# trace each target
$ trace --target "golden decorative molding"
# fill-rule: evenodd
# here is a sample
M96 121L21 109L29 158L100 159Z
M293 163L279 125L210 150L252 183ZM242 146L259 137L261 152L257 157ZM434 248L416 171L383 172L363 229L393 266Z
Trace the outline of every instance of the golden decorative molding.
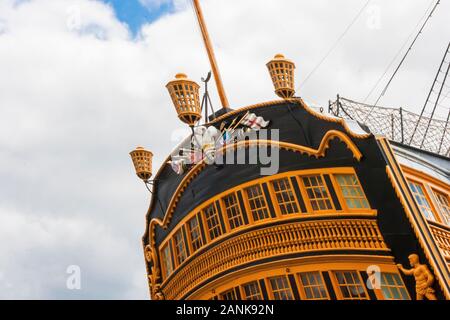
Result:
M450 263L450 232L449 230L442 227L440 227L436 225L430 225L430 228L432 232L437 244L446 260Z
M406 269L400 264L397 265L402 272L404 274L408 276L414 276L416 283L416 300L424 300L425 297L429 300L437 300L434 289L432 287L434 283L434 277L427 266L420 263L418 254L411 254L408 258L412 269Z
M341 220L326 220L292 223L270 227L245 233L227 240L197 256L161 285L161 289L166 299L180 299L191 290L203 282L223 272L241 265L264 259L291 254L300 253L341 250L389 251L385 243L375 220L363 219L343 219Z
M237 143L227 145L219 150L218 153L225 153L231 149L236 149L244 147L247 148L258 146L270 146L284 150L304 154L318 158L324 157L331 141L337 138L346 144L348 149L352 152L354 158L358 161L362 159L362 154L358 148L348 136L341 132L336 130L330 130L325 135L322 140L318 149L314 149L309 147L294 144L285 142L265 140L241 141ZM170 222L177 205L183 193L192 181L207 165L204 159L193 167L183 179L180 183L169 204L163 220L156 218L150 222L150 230L153 225L158 225L164 228L166 228Z
M394 189L397 196L400 201L415 235L426 257L430 264L435 270L438 268L448 268L448 264L436 264L432 257L441 253L433 249L428 249L427 243L431 243L435 239L428 236L419 230L429 230L431 234L430 225L426 222L418 208L416 207L415 202L409 188L402 180L405 176L400 165L396 159L391 147L385 137L378 136L377 139L386 156L387 156L388 162L392 167L392 169L388 164L386 167L386 173ZM445 295L446 299L450 299L450 293L444 284L447 280L441 278L436 272L438 283ZM417 225L415 221L416 217L419 220ZM399 183L396 182L398 178ZM410 203L412 210L410 209Z
M185 297L188 300L208 300L219 294L247 283L264 278L286 275L294 275L301 298L304 299L302 292L302 283L298 281L297 277L298 273L309 272L324 272L329 273L340 270L356 270L360 272L367 272L368 267L375 265L379 266L382 272L399 274L399 270L394 263L394 257L385 255L364 255L354 254L350 255L334 254L324 254L317 256L301 256L279 260L263 262L253 266L244 267L210 281ZM384 296L379 290L375 290L375 294L378 300L385 300ZM333 286L328 292L335 289Z
M250 110L263 107L267 107L277 105L293 102L304 108L310 114L319 119L329 122L338 123L342 125L347 133L351 136L355 138L362 139L366 139L372 136L372 134L357 134L352 131L348 126L344 119L327 116L317 112L309 107L301 98L295 98L287 100L276 100L265 102L260 103L252 105L231 111L215 119L206 125L212 125L234 115ZM156 181L171 158L169 155L165 160L160 168L156 174L155 179ZM155 203L152 197L148 212L149 215L150 210L151 211ZM156 192L156 184L152 187L152 192Z
M329 122L337 123L343 126L347 134L355 138L362 139L367 139L373 135L369 133L363 134L358 134L352 131L344 119L326 115L318 112L311 108L300 98L292 98L290 99L269 101L256 104L240 108L227 113L215 119L207 124L210 125L215 124L239 113L259 108L290 103L296 104L305 110L310 114L315 117L322 120Z
M246 148L264 145L311 156L318 158L325 156L327 150L330 146L330 142L335 139L338 139L346 144L347 148L352 152L354 158L358 161L362 159L362 154L358 148L350 138L343 132L335 130L329 130L324 136L318 149L314 149L309 147L283 142L267 140L247 141L241 141L237 143L228 145L219 150L218 153L225 153L231 149ZM166 229L170 223L174 212L181 197L186 189L196 176L202 172L207 165L204 160L193 167L187 174L179 184L177 189L173 195L166 211L163 219L155 218L150 221L149 226L149 243L153 252L157 252L155 241L155 231L157 226ZM153 274L151 279L153 288L160 280L160 267L158 257L154 257L153 262L154 268L158 273Z

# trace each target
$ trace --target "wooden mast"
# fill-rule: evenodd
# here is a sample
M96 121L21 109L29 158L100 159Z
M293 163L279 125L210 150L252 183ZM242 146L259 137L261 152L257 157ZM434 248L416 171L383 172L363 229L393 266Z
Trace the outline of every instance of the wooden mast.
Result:
M192 0L193 2L194 8L198 21L207 52L210 62L215 81L220 99L221 101L222 107L226 109L229 108L229 103L225 91L215 56L214 52L209 35L204 18L200 5L199 0Z

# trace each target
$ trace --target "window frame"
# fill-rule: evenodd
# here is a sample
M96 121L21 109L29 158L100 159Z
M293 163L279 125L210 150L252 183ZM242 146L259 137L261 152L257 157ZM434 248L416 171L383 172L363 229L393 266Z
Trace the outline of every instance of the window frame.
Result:
M242 187L242 194L244 199L244 204L249 221L251 224L262 223L268 221L273 218L271 214L270 206L264 191L263 184L261 183L256 183L254 184ZM250 199L247 192L248 189L254 188L255 187L259 187L260 191L261 191L261 195L265 203L265 207L260 207L255 210L261 210L265 208L269 217L266 218L255 220L253 215L253 211L251 208ZM252 198L253 201L256 198Z
M312 214L323 214L336 213L337 211L334 203L329 189L324 176L326 173L330 176L335 173L330 172L324 173L320 171L315 172L307 173L304 174L296 175L296 177L305 205L307 209L307 213ZM312 177L315 176L320 176L322 180L324 188L327 193L329 201L332 207L331 209L321 210L314 210L312 206L310 198L307 191L308 187L307 188L305 184L303 178ZM335 174L339 174L342 172L338 172Z
M225 226L226 232L232 232L246 226L245 220L244 217L244 212L239 200L239 197L237 191L241 189L237 189L236 191L234 191L222 196L219 201L221 208L222 215ZM232 217L231 219L235 219L238 217L241 221L242 222L239 226L232 228L231 227L230 219L225 202L225 198L229 198L227 197L234 197L236 201L236 203L232 205L238 209L239 213L238 215Z
M321 301L330 300L330 295L329 290L326 283L321 270L312 270L310 271L302 271L298 272L295 274L295 278L298 288L299 294L302 300L315 301ZM307 298L307 293L306 295L305 287L301 278L301 274L308 274L312 273L318 273L322 283L324 290L325 288L326 298L316 299L318 298L310 299L312 298ZM310 284L308 287L312 287Z
M185 225L183 224L180 228L176 230L171 238L172 250L172 255L174 259L174 270L176 269L186 261L189 257L190 256L187 247L185 233ZM182 243L184 248L185 257L181 263L178 259L178 249L175 238L177 234L180 234L181 236Z
M420 181L411 177L407 177L407 185L413 197L413 199L419 210L424 219L430 222L433 222L442 223L440 215L436 209L435 205L431 197L430 196L427 186L427 184L422 181ZM434 219L427 218L424 212L423 211L421 206L416 198L416 194L412 189L410 185L410 183L412 183L419 186L422 190L425 198L428 204Z
M240 283L239 288L241 295L243 301L264 301L264 296L259 279L255 279L241 284ZM261 299L257 300L247 299L247 296L245 292L245 286L256 282L257 284L257 285Z
M368 199L365 191L357 174L352 171L347 172L343 172L331 173L330 176L333 187L337 196L342 209L347 212L355 212L368 213L373 212L373 210ZM359 187L361 190L364 198L368 204L368 208L350 208L348 205L341 186L338 181L336 176L340 175L351 175L355 177Z
M219 296L219 300L226 301L237 301L238 299L238 297L235 288L231 288L231 289L226 290L220 293L219 292L218 298ZM235 299L229 300L230 299L226 299L222 298L228 293L232 293Z
M293 289L289 279L288 274L282 274L278 275L273 275L264 278L264 282L266 286L268 295L269 296L269 300L284 301L295 300L294 290ZM284 289L282 290L284 290L288 289L292 299L285 300L275 299L275 297L274 290L272 286L271 279L275 279L276 278L284 278L287 282L288 287Z
M270 190L269 192L272 202L277 218L287 218L292 217L296 215L302 214L301 206L296 194L295 189L291 180L294 175L284 175L279 177L268 180L267 184ZM283 214L278 200L276 191L273 183L281 180L287 180L291 191L293 196L293 201L297 207L297 212ZM285 203L282 204L285 205Z
M364 281L359 271L360 270L351 270L345 269L347 270L331 270L327 273L331 276L330 277L336 296L338 300L342 300L353 301L351 300L359 301L370 300L370 297L368 293L368 290ZM363 289L365 294L365 298L353 299L355 298L345 298L341 290L341 285L340 285L336 274L339 272L349 272L356 273L357 276Z
M169 239L166 243L161 246L160 253L161 260L163 260L164 255L165 256L164 252L166 248L168 248L169 258L168 256L169 262L169 263L172 267L170 272L170 274L166 268L166 264L165 263L161 263L162 275L164 280L168 279L173 273L175 271L176 267L174 264L173 257L171 241L171 239Z
M221 221L221 213L217 207L216 200L213 200L207 204L202 207L201 212L201 218L203 223L205 234L207 240L205 244L203 245L206 245L211 242L216 240L224 235L224 234L228 231L223 228ZM213 238L211 238L209 226L208 228L208 222L205 211L211 206L213 206L217 217L218 219L218 224L220 228L220 235L217 236Z
M191 254L194 254L202 248L205 244L203 240L203 234L202 225L200 222L199 213L197 213L187 220L185 224L186 226L186 232L188 240L188 244L189 248ZM194 247L194 240L192 237L192 231L190 223L194 218L197 222L197 226L199 233L200 245L196 250Z
M374 289L375 294L378 300L397 301L406 301L411 300L411 296L404 282L403 278L398 272L390 271L381 271L380 278L380 288L378 289ZM407 300L399 299L389 299L384 296L383 290L383 286L381 283L382 279L381 277L385 274L390 274L397 275L399 278L403 287L402 287L405 291L407 295L408 299ZM401 288L398 286L394 286L390 285L387 287L396 287L397 289Z
M439 210L438 211L439 214L441 219L441 223L445 225L450 227L450 206L449 209L448 208L449 212L447 215L445 212L446 209L443 208L443 205L439 199L438 194L443 197L446 198L448 203L450 204L450 195L445 191L441 189L434 186L430 186L434 200L435 200L436 206Z

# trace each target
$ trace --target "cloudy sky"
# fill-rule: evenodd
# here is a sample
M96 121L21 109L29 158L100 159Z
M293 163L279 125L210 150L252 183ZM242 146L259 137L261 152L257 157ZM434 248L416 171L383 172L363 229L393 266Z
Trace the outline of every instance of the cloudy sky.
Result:
M144 231L144 219L150 196L135 176L128 154L136 145L143 145L154 151L156 168L186 130L177 119L164 85L181 70L197 81L208 72L209 67L189 0L0 0L0 298L49 299L147 299L148 295L140 238ZM367 1L363 0L241 0L202 0L230 102L234 108L275 98L265 64L274 54L281 52L296 62L298 83L304 83L297 94L313 105L324 106L337 94L357 100L374 102L386 77L366 101L367 96L387 67L414 31L434 0L372 0L342 39L334 45ZM450 37L449 17L450 1L442 1L381 104L420 110ZM79 266L81 273L81 290L69 290L66 285L67 268L72 265ZM333 51L307 81L303 82L332 46ZM212 94L217 107L217 95Z

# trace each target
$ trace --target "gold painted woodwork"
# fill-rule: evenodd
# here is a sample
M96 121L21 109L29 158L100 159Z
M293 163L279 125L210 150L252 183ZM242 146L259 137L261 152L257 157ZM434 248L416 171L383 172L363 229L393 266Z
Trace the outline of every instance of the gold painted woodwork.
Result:
M294 177L298 180L300 176L306 175L325 174L329 175L333 184L336 184L334 174L351 174L356 175L354 168L350 167L340 167L338 168L324 168L293 171L266 177L250 181L230 189L211 198L207 201L201 204L185 216L171 232L166 237L159 247L159 251L168 244L168 242L179 229L179 225L183 226L191 219L205 208L214 203L226 195L241 190L242 192L246 188L257 184L268 183L271 191L270 181L285 178L289 178ZM248 214L250 224L242 226L234 230L225 229L223 234L211 241L206 231L207 242L202 246L209 246L216 242L237 232L239 232L257 225L261 225L280 220L287 221L293 219L304 218L308 218L312 215L316 215L322 218L334 218L344 214L348 217L358 217L362 215L369 217L376 217L377 211L373 209L350 209L346 207L344 199L341 192L337 192L337 196L343 209L339 211L323 213L324 212L316 212L308 210L307 213L302 213L290 215L282 215L275 205L276 217L253 222L252 216ZM150 246L155 247L155 233L151 233L149 236ZM154 261L157 265L155 270L162 274L159 270L165 266L160 264L156 257ZM270 193L272 203L277 203L272 190ZM203 213L201 216L203 226L207 226ZM247 213L249 213L247 201L243 201L246 207ZM159 279L158 284L162 281L161 277L154 276ZM151 230L154 232L156 225L153 225ZM189 258L183 263L188 263ZM154 223L158 222L156 218ZM155 252L158 249L154 248Z
M294 103L298 105L298 107L303 109L313 116L327 122L337 123L341 125L345 133L341 132L341 136L346 136L348 141L352 140L345 134L347 134L356 139L367 139L373 136L371 133L363 134L356 134L351 130L344 119L327 116L308 107L306 103L301 98L292 98L294 99L273 101L256 104L233 111L227 113L222 116L215 119L209 125L219 122L236 115L240 112L265 107L277 107L277 104L288 103ZM166 212L163 220L157 219L153 219L147 223L146 231L145 232L149 237L149 242L153 249L156 250L154 243L154 228L158 226L166 228L170 221L170 216ZM155 259L155 269L157 272L154 277L160 283L160 266L157 254L157 259ZM171 157L168 156L156 174L155 179L158 179ZM194 167L187 175L188 179L192 179L197 175L199 171L193 171L199 169L198 167ZM154 206L156 201L153 196L147 213L148 218ZM359 151L353 156L362 157L362 155ZM152 192L156 192L156 183L152 188ZM154 288L150 288L153 297L155 293ZM207 164L200 163L200 170ZM146 242L146 239L142 238L143 244ZM357 150L356 145L353 151ZM150 281L148 286L151 287ZM150 270L148 270L148 274L150 274Z
M341 219L339 220L324 220L309 222L297 222L269 227L259 230L247 232L224 241L204 252L195 256L195 259L188 259L175 274L162 283L161 289L166 299L179 299L196 286L220 273L242 265L260 260L289 254L326 251L333 250L357 250L388 251L379 229L375 220L361 219Z
M269 101L256 104L240 108L229 112L215 119L207 124L210 125L215 124L237 115L243 112L265 107L272 107L276 108L276 105L291 103L296 104L299 108L303 109L313 116L319 119L323 120L327 122L336 123L340 124L343 128L346 134L354 138L362 139L366 139L373 136L371 133L362 134L358 134L352 131L345 120L343 118L333 117L316 111L308 106L301 98L296 97L290 99Z
M430 271L427 265L421 264L419 260L419 256L416 254L411 254L408 258L410 262L412 269L404 269L402 265L400 264L397 265L402 272L404 274L408 276L414 276L416 284L416 300L424 300L425 297L429 300L437 300L434 289L432 287L434 283L434 276Z
M272 146L284 150L304 154L318 158L324 157L331 141L336 138L345 143L347 147L352 153L354 158L358 161L362 159L362 154L350 138L342 132L334 130L329 130L324 136L318 149L314 149L309 147L294 144L285 142L264 140L241 141L234 144L229 144L217 151L218 154L223 154L232 149L235 149L243 147L247 148L261 146ZM160 225L164 228L169 224L180 198L188 186L193 180L207 165L205 159L194 166L187 174L180 183L169 204L164 218L162 221L159 219L153 219L150 223L150 231L152 231L152 226Z
M430 228L432 232L438 246L441 251L441 252L449 264L450 264L450 227L448 227L442 226L436 223L430 222Z
M299 257L262 263L258 265L239 269L233 272L217 278L207 283L197 290L186 297L189 300L208 300L221 293L249 282L261 279L266 279L270 277L289 275L294 275L296 284L300 292L300 296L304 299L304 295L301 289L301 285L297 276L298 273L319 271L320 272L329 272L349 270L353 270L361 272L366 272L369 266L375 265L379 267L381 272L386 272L399 274L399 270L395 264L393 256L365 255L344 255L329 255L311 256ZM384 300L381 290L375 290L375 294L378 300ZM334 291L336 291L336 283L334 277L330 276ZM266 289L268 287L266 282Z
M297 104L299 108L303 108L305 110L313 116L319 119L323 120L327 122L337 123L341 125L344 129L345 133L354 138L361 139L367 139L373 136L369 133L365 134L357 134L352 131L348 126L345 120L341 118L333 117L328 116L317 112L313 109L308 106L301 98L294 98L288 100L289 103L293 103ZM236 115L244 111L254 110L254 109L266 107L277 107L278 104L286 103L286 100L275 100L252 105L241 108L227 113L211 121L208 125L214 124ZM156 174L155 179L158 179L165 167L171 159L171 156L168 156L165 160L160 168ZM152 209L153 209L156 200L152 197L147 214L149 216ZM147 233L151 226L148 222L145 234ZM152 192L155 192L156 184L152 188Z
M250 181L234 187L212 197L198 206L189 213L185 215L182 219L165 238L160 245L159 250L161 253L162 248L166 246L169 241L180 228L185 225L195 216L202 212L211 205L217 202L222 203L221 199L229 194L241 191L244 195L244 206L248 215L249 221L249 225L243 225L237 229L231 230L225 222L225 232L220 236L211 241L207 231L206 234L207 242L201 247L208 246L236 232L239 232L258 225L262 225L279 221L288 221L294 219L304 218L305 219L314 216L322 218L331 218L345 214L348 217L352 216L357 217L361 215L369 217L375 217L378 210L361 208L348 208L344 205L345 201L341 192L337 192L337 196L343 210L335 211L313 211L312 207L307 205L307 212L301 213L283 215L276 204L274 208L276 216L273 219L269 214L269 218L255 221L250 213L248 200L245 194L245 189L252 186L267 183L270 191L270 200L275 204L277 202L271 182L275 180L296 178L304 199L307 200L308 196L303 190L299 181L300 177L321 174L325 174L329 175L332 182L336 184L334 175L339 174L352 174L356 176L354 168L350 167L340 167L338 168L331 168L300 170L287 172ZM204 215L200 214L203 226L207 225ZM298 205L298 200L294 192L296 202ZM225 209L222 207L222 214ZM226 220L225 216L222 217Z
M188 77L184 74L180 73L176 75L175 80L169 82L166 86L171 98L177 113L180 120L192 127L201 119L201 108L199 96L199 85L193 81L188 79Z
M146 182L151 178L152 174L152 160L153 156L152 152L146 150L142 147L138 146L134 151L130 152L130 155L135 168L136 175L141 179Z
M275 90L276 94L280 97L284 99L288 99L293 97L295 93L295 63L287 59L281 54L277 54L271 61L267 63L267 67L269 71Z
M378 136L377 139L392 168L387 164L386 169L387 175L403 207L414 233L417 238L422 249L429 263L432 267L435 276L447 300L450 299L450 292L444 284L450 282L449 269L450 271L449 264L437 259L437 264L432 257L438 257L442 255L433 237L428 236L427 231L432 234L429 224L420 211L417 206L414 198L409 188L405 183L406 179L401 167L399 164L389 143L385 137ZM437 273L437 270L442 270L442 277L441 273ZM418 223L414 220L417 219Z

